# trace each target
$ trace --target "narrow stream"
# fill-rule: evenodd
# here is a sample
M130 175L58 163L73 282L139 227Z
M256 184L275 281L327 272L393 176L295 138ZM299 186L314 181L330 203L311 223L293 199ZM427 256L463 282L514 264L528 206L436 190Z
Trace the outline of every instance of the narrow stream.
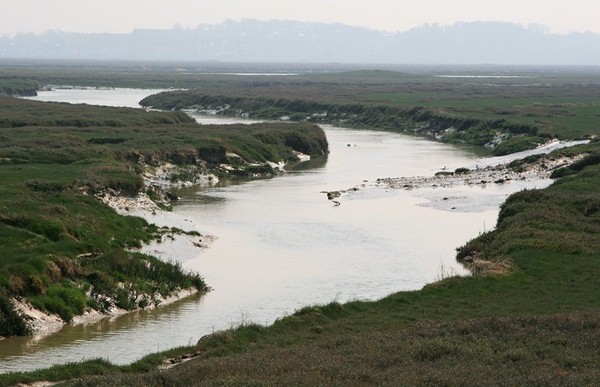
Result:
M34 338L10 338L0 341L0 372L29 370L102 356L117 364L130 363L149 353L195 343L201 336L245 322L268 324L306 305L358 299L375 300L396 291L417 289L444 276L466 273L455 260L455 248L494 225L499 205L507 195L521 188L547 185L548 181L483 187L465 187L453 192L438 190L424 196L406 191L368 188L377 178L434 174L445 166L449 169L475 165L478 157L466 149L393 133L325 127L330 146L330 154L325 160L313 160L312 168L293 171L275 178L207 188L191 188L181 191L182 199L171 214L157 214L153 220L159 223L177 223L217 237L208 249L197 249L184 240L150 245L146 249L167 259L180 260L186 268L200 272L214 290L203 296L197 296L151 311L138 312L88 325L67 327L50 336ZM39 100L58 100L71 103L97 101L101 91L103 104L131 106L150 91L112 88L107 99L105 90L70 90L40 93ZM464 202L475 203L463 209L451 210L431 204L434 199L458 194ZM335 207L322 192L357 187L356 193L340 199L341 205ZM232 123L232 119L195 116L200 123Z

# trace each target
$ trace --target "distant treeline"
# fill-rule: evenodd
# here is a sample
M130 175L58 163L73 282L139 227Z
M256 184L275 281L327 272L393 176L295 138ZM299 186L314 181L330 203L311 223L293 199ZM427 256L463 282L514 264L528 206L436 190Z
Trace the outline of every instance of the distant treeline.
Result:
M239 21L229 21L216 25L201 25L193 29L176 28L167 30L137 29L127 34L95 33L78 33L53 30L40 35L23 33L12 37L0 35L0 58L78 59L99 60L139 60L208 61L270 63L369 63L470 64L493 63L497 64L600 65L600 35L591 32L583 33L555 34L539 26L524 27L515 23L485 22L458 23L451 26L429 24L401 32L380 31L346 25L276 20L264 21L246 19Z

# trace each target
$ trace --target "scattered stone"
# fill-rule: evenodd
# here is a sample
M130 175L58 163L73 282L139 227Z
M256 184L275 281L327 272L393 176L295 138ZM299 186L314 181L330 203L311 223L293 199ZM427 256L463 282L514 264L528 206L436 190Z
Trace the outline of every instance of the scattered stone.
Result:
M329 191L331 192L327 192L327 196L328 200L332 200L341 196L341 193L338 191Z
M485 184L489 182L498 182L497 184L507 183L513 181L524 181L534 179L547 179L557 166L563 167L577 161L583 157L583 155L572 157L557 157L553 159L544 160L542 159L531 164L519 164L519 168L512 168L507 164L484 167L479 166L474 170L464 171L464 173L451 172L439 172L433 177L419 176L392 178L381 178L377 179L377 184L384 184L388 187L394 189L416 189L428 187L439 187L446 188L466 185L467 186ZM459 172L463 172L464 168L459 168Z

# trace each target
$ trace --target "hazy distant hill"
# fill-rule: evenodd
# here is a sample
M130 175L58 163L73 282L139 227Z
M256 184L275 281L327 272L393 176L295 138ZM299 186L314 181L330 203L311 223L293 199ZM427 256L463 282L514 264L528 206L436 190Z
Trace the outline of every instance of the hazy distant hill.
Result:
M20 34L13 38L7 37L0 38L0 58L77 59L101 59L199 61L214 60L232 62L282 62L432 64L475 64L492 63L497 64L600 65L600 35L591 33L549 34L544 27L537 26L523 27L512 23L489 22L458 23L450 27L427 25L396 34L345 25L286 21L268 21L244 20L239 22L228 21L218 25L201 25L194 29L148 30L136 30L128 34L90 34L49 31L42 35Z

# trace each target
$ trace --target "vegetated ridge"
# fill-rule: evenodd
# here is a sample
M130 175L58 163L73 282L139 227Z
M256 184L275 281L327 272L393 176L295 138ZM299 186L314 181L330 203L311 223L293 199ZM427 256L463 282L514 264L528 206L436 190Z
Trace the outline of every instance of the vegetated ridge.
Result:
M173 90L150 96L141 101L142 105L168 110L193 109L216 114L335 124L349 127L395 131L425 136L446 142L470 144L489 148L495 156L534 148L554 138L569 139L597 136L600 132L597 122L597 110L600 106L594 95L600 91L600 84L589 77L572 74L559 76L540 73L519 73L503 76L486 73L477 73L479 78L458 75L447 78L418 74L408 74L391 71L357 71L333 74L317 75L264 82L243 79L231 80L218 87L209 84L197 90Z
M33 96L37 95L37 90L39 89L40 85L36 82L32 80L8 79L0 79L0 95L4 94L10 96Z

